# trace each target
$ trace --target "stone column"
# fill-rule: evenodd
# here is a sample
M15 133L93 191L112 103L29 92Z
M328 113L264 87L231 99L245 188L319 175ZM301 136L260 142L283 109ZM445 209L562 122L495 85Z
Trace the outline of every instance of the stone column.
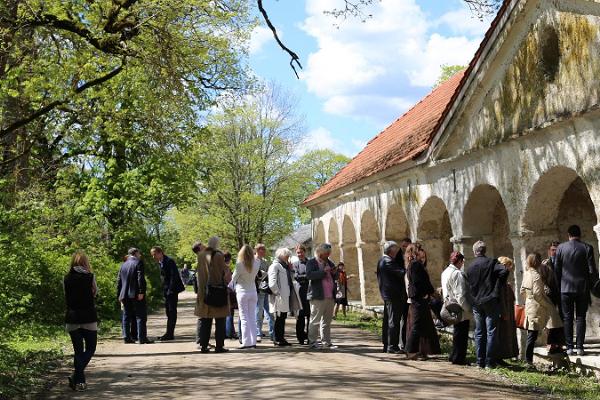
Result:
M366 300L366 294L365 287L366 283L365 278L363 258L363 247L364 243L360 242L357 242L356 245L358 262L359 272L361 299L362 306L365 307L367 303Z
M597 247L595 246L593 247L596 247L595 251L596 249L595 255L597 255L600 250L600 224L597 225L593 227L595 228L593 228L596 234L598 241ZM599 260L596 260L597 267L598 265ZM599 269L599 275L600 273L600 267Z
M510 235L510 238L514 253L513 257L514 265L513 277L512 281L516 299L516 304L524 305L524 300L520 294L520 289L523 278L524 270L526 266L527 251L526 244L527 236L532 232L515 232ZM527 335L526 331L517 328L517 338L519 345L519 359L525 359L525 355L526 339Z
M344 262L344 246L342 242L339 242L339 243L335 245L337 245L339 249L339 260L337 261Z

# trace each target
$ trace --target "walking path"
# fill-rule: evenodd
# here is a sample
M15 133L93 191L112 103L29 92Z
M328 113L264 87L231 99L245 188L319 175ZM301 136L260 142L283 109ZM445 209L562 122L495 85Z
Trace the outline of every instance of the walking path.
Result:
M303 346L296 345L290 348L275 348L263 341L256 350L238 350L238 341L227 340L226 345L232 350L225 354L201 354L196 350L195 339L196 319L193 314L194 294L185 291L181 296L176 341L148 345L124 344L119 340L108 340L99 344L97 353L87 371L89 387L88 392L74 393L65 384L67 371L59 371L60 383L41 397L47 399L171 399L197 399L216 398L263 399L334 399L424 399L539 399L540 395L528 394L507 386L475 368L453 366L443 359L424 362L408 361L402 356L381 354L378 338L367 332L336 325L332 335L339 349L309 351ZM148 327L150 338L164 334L165 317L161 312L149 317ZM286 330L288 339L294 343L291 317Z

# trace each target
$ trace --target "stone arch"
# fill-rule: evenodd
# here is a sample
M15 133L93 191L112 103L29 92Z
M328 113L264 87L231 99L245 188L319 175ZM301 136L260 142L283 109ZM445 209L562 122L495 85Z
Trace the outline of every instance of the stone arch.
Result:
M376 270L378 261L381 256L381 233L377 221L373 212L368 210L363 213L361 220L361 229L360 234L362 243L361 246L362 252L364 288L365 292L365 301L367 305L373 305L382 303L377 282Z
M342 245L341 258L345 265L346 271L349 277L348 284L348 300L361 301L360 282L360 277L358 259L358 253L356 245L357 241L355 226L349 216L345 215L342 224Z
M567 240L567 227L574 224L580 225L582 232L582 240L592 244L597 243L594 228L599 221L587 186L575 170L562 166L558 166L550 169L543 174L534 185L528 197L525 212L522 218L522 225L527 232L525 244L527 252L536 251L546 257L549 242L556 240L563 242ZM598 326L600 319L600 306L595 300L588 313L588 336L593 336L600 333ZM594 246L596 253L596 259L598 259L598 247Z
M495 187L488 184L483 184L475 187L471 193L463 211L463 242L465 255L467 259L467 263L473 258L472 245L476 240L484 240L488 248L487 255L496 258L502 256L513 258L513 247L510 238L511 230L507 211L502 198L499 192Z
M398 243L403 239L410 236L410 229L407 217L405 212L403 208L398 204L394 204L389 208L386 219L385 239L395 241Z
M428 256L428 262L427 266L431 281L434 287L439 287L441 282L441 274L448 264L448 260L453 248L451 244L451 239L453 235L448 211L444 202L438 197L433 196L429 198L421 208L419 215L417 233L419 241L423 244Z
M340 261L340 239L338 227L336 220L332 217L329 223L328 234L328 241L332 246L331 260L336 263Z
M325 242L326 238L325 234L325 230L323 221L319 220L319 221L316 228L313 244L314 248L320 244Z

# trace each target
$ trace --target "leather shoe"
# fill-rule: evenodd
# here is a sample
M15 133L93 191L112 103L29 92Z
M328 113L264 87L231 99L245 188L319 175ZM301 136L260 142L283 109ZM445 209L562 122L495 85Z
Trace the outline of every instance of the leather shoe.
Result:
M154 342L154 341L147 338L145 339L141 340L140 339L139 344L153 344Z
M215 351L215 353L225 353L229 352L229 349L223 348L216 348Z
M396 345L395 347L391 347L387 349L387 353L394 354L400 354L404 352L398 347Z
M167 341L172 341L174 340L174 336L170 336L164 335L160 337L157 340L162 342Z
M132 344L136 343L136 341L130 338L125 338L123 339L125 344Z
M207 347L203 347L199 346L200 353L207 354L205 353L209 353L209 349Z

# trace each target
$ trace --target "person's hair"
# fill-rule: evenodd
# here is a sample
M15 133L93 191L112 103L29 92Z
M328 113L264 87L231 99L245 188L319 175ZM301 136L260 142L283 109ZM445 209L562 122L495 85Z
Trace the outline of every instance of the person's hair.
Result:
M288 257L292 256L292 252L287 248L280 248L276 250L275 254L275 258L279 259L279 260L283 258L290 258Z
M527 268L532 269L538 270L538 269L542 264L542 258L540 254L536 252L537 253L531 253L526 257Z
M554 284L553 277L554 274L550 267L545 263L543 263L541 254L536 252L528 255L526 260L528 269L535 269L539 273L543 283L552 288Z
M133 247L128 250L128 255L131 256L135 256L135 254L140 252L139 249Z
M410 243L407 247L404 253L405 265L408 266L417 258L419 249L418 248L416 244L415 244Z
M513 267L514 267L515 264L512 258L501 256L503 257L498 257L498 262L506 267L510 266Z
M344 262L339 262L338 264L338 268L340 266L345 266Z
M581 237L581 228L577 225L572 225L570 226L569 226L567 231L569 236L572 237L576 238Z
M551 241L549 247L557 247L561 244L560 243L559 241Z
M319 255L325 253L330 253L332 249L331 245L328 243L323 243L318 245L315 251L317 255Z
M261 243L257 243L254 248L255 253L259 252L257 251L262 249L266 250L266 246L265 245Z
M217 250L219 246L220 242L220 238L216 236L212 236L208 241L208 247L214 250Z
M159 246L154 246L151 248L151 252L156 252L161 254L165 254L164 253L163 249Z
M301 250L305 252L307 251L306 246L302 244L298 244L295 248L296 251Z
M487 247L485 242L481 240L479 240L473 244L473 253L476 255L485 255Z
M226 262L230 262L232 258L232 256L230 252L225 252L223 255L225 263Z
M198 241L193 244L192 249L193 252L196 253L200 252L203 246L201 242L199 241Z
M464 256L462 253L458 252L452 252L450 256L450 260L449 260L451 264L455 265L458 263L459 263L464 260Z
M412 242L412 240L408 237L406 237L401 240L402 243L406 243L411 244Z
M252 269L254 261L254 252L251 246L250 246L246 244L241 249L238 254L237 258L237 262L244 265L244 266L249 273Z
M398 247L398 244L394 241L388 241L384 243L383 250L384 254L389 255L389 254L394 247Z
M78 250L73 254L70 267L72 268L77 266L82 267L89 271L91 271L91 267L87 256L83 250Z

